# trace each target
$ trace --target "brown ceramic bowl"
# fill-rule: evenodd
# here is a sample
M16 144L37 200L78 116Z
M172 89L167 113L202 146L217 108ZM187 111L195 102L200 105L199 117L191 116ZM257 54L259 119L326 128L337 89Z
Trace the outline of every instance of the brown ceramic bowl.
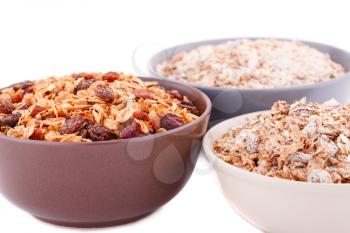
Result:
M211 103L207 96L200 91L189 86L166 80L152 79L157 81L166 88L176 89L190 98L202 113L198 119L184 126L166 132L130 139L122 139L113 141L80 143L38 141L21 139L0 135L0 191L12 203L36 217L45 221L59 225L79 227L98 227L116 225L136 220L154 211L166 203L176 195L187 182L193 171L201 146L201 140L206 130L211 109Z

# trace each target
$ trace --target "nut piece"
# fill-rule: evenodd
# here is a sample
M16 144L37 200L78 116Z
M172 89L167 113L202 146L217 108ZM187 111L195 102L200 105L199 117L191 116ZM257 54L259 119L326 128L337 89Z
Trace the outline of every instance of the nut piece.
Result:
M103 85L99 84L95 89L95 95L99 98L105 101L106 102L108 102L114 99L115 96L113 91L109 86L105 85Z
M170 113L168 113L161 118L160 123L161 128L163 128L167 130L169 130L177 128L183 125L184 125L184 123L177 115Z

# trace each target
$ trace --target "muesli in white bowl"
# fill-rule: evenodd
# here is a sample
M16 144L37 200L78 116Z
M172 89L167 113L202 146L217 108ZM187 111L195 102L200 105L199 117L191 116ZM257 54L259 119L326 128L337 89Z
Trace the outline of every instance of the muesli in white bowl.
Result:
M309 233L313 232L322 233L336 232L341 233L350 233L350 223L348 219L350 212L348 207L350 194L348 153L349 145L349 129L350 105L341 105L333 101L322 104L313 104L302 100L290 105L283 102L277 102L271 111L256 112L232 118L215 125L206 134L203 141L203 147L205 154L213 168L224 195L230 204L241 216L264 232L275 233Z
M226 162L238 167L263 175L293 180L320 183L350 183L350 105L341 105L334 100L322 104L308 103L305 98L290 105L283 101L276 102L269 113L260 114L256 117L249 120L241 127L232 129L214 142L214 150L219 157Z

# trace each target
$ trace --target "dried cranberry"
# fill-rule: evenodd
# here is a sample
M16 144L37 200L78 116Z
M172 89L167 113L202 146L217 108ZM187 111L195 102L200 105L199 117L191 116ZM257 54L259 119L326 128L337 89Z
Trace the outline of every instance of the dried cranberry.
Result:
M45 136L43 132L41 132L43 131L37 128L35 128L33 133L29 138L33 140L44 140L45 138Z
M120 124L119 128L120 134L120 138L124 139L137 137L142 135L143 134L141 130L141 125L133 119L129 119L129 120L121 124Z
M82 72L80 73L75 73L71 75L75 80L76 78L76 80L80 78L89 79L93 79L95 78L95 74Z
M119 73L115 72L109 72L102 75L102 80L109 82L112 82L119 79Z
M81 90L85 90L89 88L90 87L92 83L96 82L96 80L94 79L82 79L81 82L79 82L75 88L75 92L77 92Z
M27 80L25 81L11 85L10 87L14 89L16 91L21 89L22 90L23 90L30 87L34 85L34 82L32 81Z
M87 131L89 138L93 141L102 141L113 140L118 138L116 133L113 131L103 126L96 124L92 124L94 125L89 125Z
M45 110L44 108L39 105L34 105L32 110L30 114L33 118L34 117L39 113Z
M0 113L3 113L8 114L12 112L15 108L15 107L10 100L5 98L1 98L0 101Z
M200 116L200 113L198 109L192 102L188 101L181 101L181 103L179 105L180 107L185 108L190 112L193 114L198 116L199 114Z
M161 118L160 123L161 128L163 128L169 130L177 128L183 125L184 125L184 123L177 115L170 113L165 115Z
M86 126L88 122L87 121L83 116L79 115L76 115L66 119L64 123L61 127L59 131L63 134L69 134L77 132Z
M33 93L34 92L34 88L31 86L32 87L28 87L24 89L24 95L28 93Z
M133 113L133 117L139 120L148 121L149 119L149 118L148 114L142 111L137 111Z
M0 119L0 126L7 126L12 127L16 126L16 125L18 122L21 116L21 114L19 113L15 113L13 114L9 114Z
M154 94L148 90L146 89L137 89L133 91L133 93L137 99L143 98L144 99L154 99Z
M24 104L20 107L17 109L22 110L27 110L31 105L26 103Z
M167 90L166 92L173 98L175 98L179 100L183 100L183 97L178 90Z
M24 91L23 90L19 90L12 96L11 97L13 103L18 103L22 101L24 95Z
M99 98L107 102L108 102L114 99L115 96L113 91L110 87L106 85L103 85L99 84L95 89L95 95Z

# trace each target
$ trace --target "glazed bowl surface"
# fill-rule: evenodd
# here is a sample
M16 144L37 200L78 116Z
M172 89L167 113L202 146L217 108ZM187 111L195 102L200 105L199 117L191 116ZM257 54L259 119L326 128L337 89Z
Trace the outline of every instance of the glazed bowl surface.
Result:
M350 216L349 200L350 190L350 185L346 184L320 184L286 180L279 178L273 178L250 172L227 163L220 159L215 155L212 147L214 140L218 138L232 128L241 126L247 118L251 118L262 112L252 113L226 120L211 128L204 137L203 142L203 147L205 154L213 169L216 175L217 180L229 204L246 220L264 232L269 233L311 233L315 232L320 233L327 233L331 232L346 233L350 231L350 223L347 218Z
M350 86L350 75L348 72L350 69L350 53L341 49L328 45L314 42L304 41L300 41L303 43L322 52L329 54L332 60L342 65L347 72L345 75L332 80L320 83L289 87L285 88L241 88L219 87L212 87L193 85L208 95L212 102L213 106L213 110L211 116L211 125L232 117L247 113L269 109L273 103L279 100L283 100L291 102L307 97L309 101L321 103L333 98L344 104L350 101L350 94L347 93ZM227 39L221 39L202 41L183 44L162 50L153 55L148 62L148 70L151 75L156 77L165 78L156 69L157 65L184 51L189 51L203 45L215 45L224 43L231 40L243 39L241 38L229 38ZM259 38L245 38L254 40Z
M211 107L210 101L206 95L192 87L165 80L152 79L167 89L176 89L190 98L202 113L200 117L194 121L178 128L161 133L130 139L121 139L112 141L75 143L71 142L52 142L21 139L0 135L0 190L3 196L15 205L36 217L54 224L77 227L100 227L121 224L138 219L154 211L172 199L184 186L192 174L201 146L201 140L207 128Z

